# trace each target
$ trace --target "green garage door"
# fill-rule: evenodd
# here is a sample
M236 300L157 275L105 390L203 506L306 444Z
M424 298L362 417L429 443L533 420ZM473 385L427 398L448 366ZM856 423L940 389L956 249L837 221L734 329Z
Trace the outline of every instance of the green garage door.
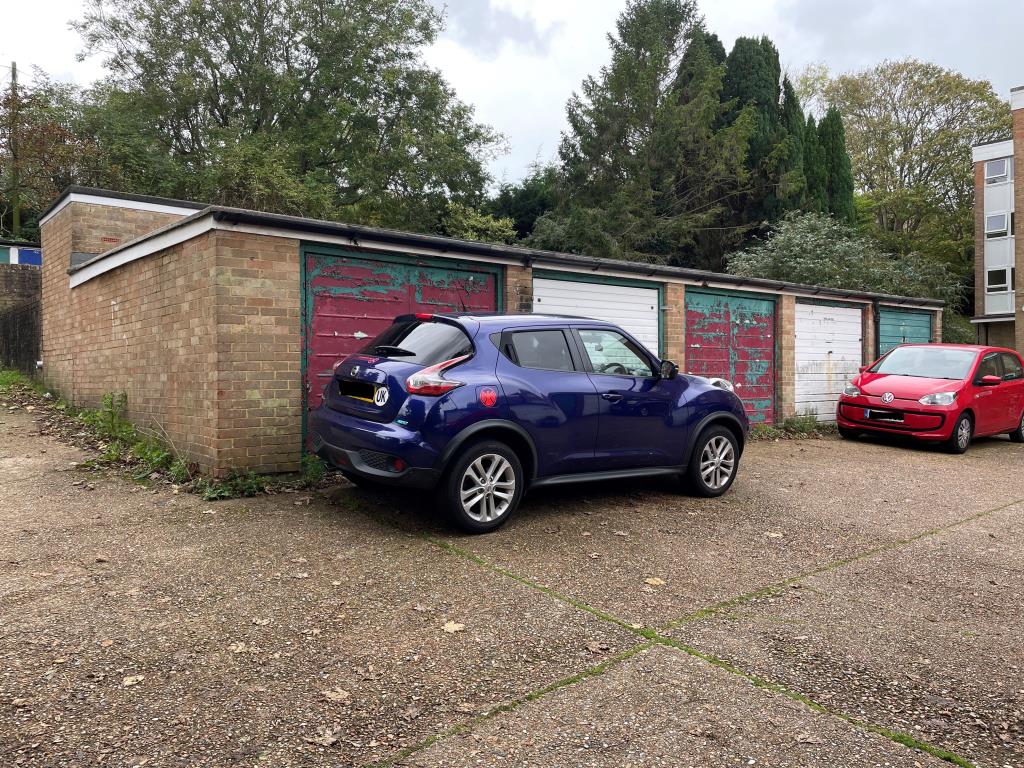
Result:
M905 343L927 343L931 341L932 323L932 313L926 312L895 309L883 307L879 311L879 331L878 335L879 355L883 355L895 346Z

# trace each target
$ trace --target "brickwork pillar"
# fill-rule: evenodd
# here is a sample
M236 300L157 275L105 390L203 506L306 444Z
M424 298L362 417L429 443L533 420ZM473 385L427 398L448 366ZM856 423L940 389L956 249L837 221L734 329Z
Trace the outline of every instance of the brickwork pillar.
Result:
M777 423L796 415L795 396L795 379L796 375L795 342L796 296L782 294L777 304L776 331L776 345L778 353L776 368L776 382L777 400L775 412Z
M685 370L685 285L676 283L666 283L664 297L666 308L662 314L664 325L664 349L661 353L663 357L676 363L681 370Z
M876 358L877 341L876 336L875 306L871 304L865 304L862 310L862 364L867 365L873 362Z
M508 265L505 269L505 308L507 312L530 313L533 309L533 287L532 268L528 266Z
M943 310L939 309L934 311L933 316L932 327L931 342L936 343L941 343L942 339L943 323Z

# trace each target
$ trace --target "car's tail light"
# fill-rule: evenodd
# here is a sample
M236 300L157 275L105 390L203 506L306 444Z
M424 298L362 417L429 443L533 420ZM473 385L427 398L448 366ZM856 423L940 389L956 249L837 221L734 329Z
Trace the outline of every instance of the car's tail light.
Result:
M446 370L459 364L468 359L471 355L464 355L425 368L411 375L406 382L406 390L410 394L429 396L437 396L445 394L463 385L464 382L446 378L443 374Z

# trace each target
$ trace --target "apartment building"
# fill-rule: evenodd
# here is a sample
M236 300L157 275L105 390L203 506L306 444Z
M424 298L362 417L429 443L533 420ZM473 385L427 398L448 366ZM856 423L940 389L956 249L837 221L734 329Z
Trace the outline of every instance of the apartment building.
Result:
M1017 266L1024 266L1024 236L1016 236L1016 213L1024 211L1024 85L1011 90L1011 106L1013 117L1012 135L1003 140L977 146L972 149L975 191L975 314L971 321L976 325L979 342L1024 350L1024 317L1022 311L1024 288L1017 290Z

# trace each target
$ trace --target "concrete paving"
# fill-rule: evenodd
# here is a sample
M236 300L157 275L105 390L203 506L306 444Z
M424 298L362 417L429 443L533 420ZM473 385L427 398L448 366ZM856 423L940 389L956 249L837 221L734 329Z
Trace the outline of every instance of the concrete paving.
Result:
M823 440L752 444L733 492L718 500L689 499L667 483L594 486L535 494L508 526L486 537L458 536L413 496L361 492L343 483L317 491L212 503L161 485L149 490L111 472L85 472L72 466L89 455L36 432L37 413L0 409L0 765L39 766L653 765L904 766L942 764L1024 766L1024 647L1020 642L1024 587L1023 491L1013 482L1024 448L1000 439L980 442L964 458L884 443Z

